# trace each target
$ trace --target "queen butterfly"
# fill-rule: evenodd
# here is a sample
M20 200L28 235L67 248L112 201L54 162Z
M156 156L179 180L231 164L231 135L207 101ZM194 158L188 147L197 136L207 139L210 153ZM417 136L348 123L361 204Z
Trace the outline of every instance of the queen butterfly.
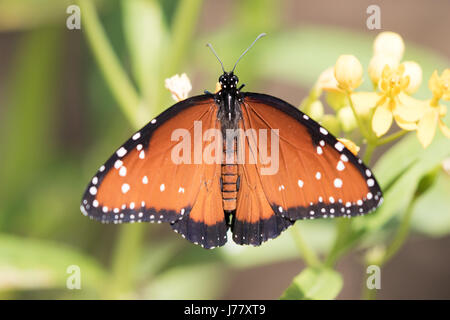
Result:
M209 92L176 103L134 134L102 165L87 187L81 205L83 214L106 223L141 222L168 222L175 231L191 242L210 249L224 245L227 240L227 230L231 229L235 243L245 245L258 245L267 240L276 237L298 219L349 217L371 212L382 203L382 193L372 172L349 150L324 128L292 105L270 95L240 91L244 85L237 87L238 79L234 72L237 63L263 34L261 34L239 58L231 72L226 72L215 51L209 46L220 62L223 72L219 79L220 90L214 94Z

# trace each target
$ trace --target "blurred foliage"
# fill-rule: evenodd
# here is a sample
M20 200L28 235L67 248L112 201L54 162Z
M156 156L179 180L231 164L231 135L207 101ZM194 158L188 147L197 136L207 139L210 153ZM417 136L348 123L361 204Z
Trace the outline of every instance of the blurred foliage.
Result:
M0 273L0 295L6 298L141 298L154 299L177 298L219 298L225 293L232 271L297 259L303 255L288 231L257 248L238 246L231 242L221 249L206 251L171 233L167 226L127 225L103 225L89 221L79 213L79 202L85 183L110 152L137 127L172 104L170 93L165 90L163 79L176 73L186 72L194 80L194 93L200 93L205 89L213 90L220 72L220 66L204 44L211 41L228 68L259 32L269 33L236 69L249 91L259 91L265 81L275 81L303 89L312 87L321 71L334 64L338 56L351 50L366 66L370 59L373 39L367 35L332 26L306 25L285 28L276 7L279 3L267 0L237 1L232 4L232 19L222 26L200 29L197 25L204 7L210 5L201 1L125 0L77 2L87 7L95 3L101 24L88 24L97 18L82 10L82 31L68 31L65 26L66 8L72 1L50 0L25 0L21 1L0 1L0 32L16 31L10 64L3 68L5 82L1 99L0 121L2 162L0 169ZM385 204L374 215L336 222L330 220L301 222L302 236L314 252L321 256L331 251L336 259L350 247L368 248L384 243L412 199L421 178L450 156L448 140L439 135L425 152L413 136L408 136L384 153L373 169L386 194ZM449 190L450 176L439 170L436 183L417 201L412 218L412 230L434 237L450 234ZM334 270L332 258L326 266L306 268L296 277L283 295L283 299L334 299L343 287L342 276ZM408 43L407 60L420 61L425 79L435 70L447 67L450 60L427 48ZM71 265L81 266L83 290L66 290L67 268ZM65 103L72 103L63 96L74 90L81 104L72 106L81 120L74 133L64 122L76 122ZM68 38L81 48L80 56L67 54ZM345 239L338 238L342 251L335 251L339 230L352 230ZM335 117L324 115L332 127L339 133L339 123ZM69 78L78 79L75 87L65 88ZM423 85L417 95L424 98L428 92ZM371 81L364 81L363 88L371 89ZM88 39L97 26L99 33ZM75 62L75 69L66 67Z

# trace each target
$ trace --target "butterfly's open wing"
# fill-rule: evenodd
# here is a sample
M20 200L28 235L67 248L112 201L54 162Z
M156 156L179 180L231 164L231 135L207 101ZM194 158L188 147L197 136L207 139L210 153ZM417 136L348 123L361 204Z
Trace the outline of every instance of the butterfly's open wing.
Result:
M233 240L238 243L259 245L263 241L276 236L296 219L311 219L324 217L353 216L370 212L379 206L382 200L382 193L371 171L340 142L317 123L291 105L272 96L246 92L242 109L244 130L253 129L258 133L267 131L267 157L261 161L261 149L259 143L245 135L245 143L250 154L253 146L257 153L252 156L258 158L256 164L246 163L241 166L241 184L243 189L240 193L233 232ZM252 209L255 205L246 206L256 203L265 210ZM271 144L274 139L279 141L278 146Z
M195 161L193 156L195 135L195 120L202 124L204 130L211 128L218 129L217 108L211 95L204 95L187 99L174 105L137 132L116 151L94 176L87 188L82 201L81 209L84 214L92 218L107 223L138 222L169 222L174 230L190 241L209 248L225 244L227 227L224 218L221 198L220 181L220 164L207 164ZM184 141L191 150L177 148ZM205 148L206 144L200 135L201 151Z

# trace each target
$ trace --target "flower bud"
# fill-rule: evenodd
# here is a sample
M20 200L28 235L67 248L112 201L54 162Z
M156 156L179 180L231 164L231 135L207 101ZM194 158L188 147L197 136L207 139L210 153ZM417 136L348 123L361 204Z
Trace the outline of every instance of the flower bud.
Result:
M361 64L355 56L351 55L341 55L336 62L334 70L334 74L340 88L348 91L352 91L360 85L362 81L363 69Z
M375 37L373 49L374 51L374 55L381 55L390 56L394 58L398 63L402 59L404 51L404 43L402 37L398 34L394 32L382 32Z
M398 65L398 61L394 58L392 56L384 55L379 54L372 57L369 64L368 68L368 72L371 79L374 85L377 86L381 77L382 72L385 66L387 65L392 69L396 69Z
M320 75L316 83L315 87L319 90L331 91L332 92L341 90L338 87L338 83L335 78L334 73L334 67L330 67L323 71Z
M419 88L421 84L422 80L422 70L420 66L420 65L413 61L407 61L402 63L402 65L404 65L405 70L403 76L409 76L409 83L405 90L408 94L412 94L416 92Z

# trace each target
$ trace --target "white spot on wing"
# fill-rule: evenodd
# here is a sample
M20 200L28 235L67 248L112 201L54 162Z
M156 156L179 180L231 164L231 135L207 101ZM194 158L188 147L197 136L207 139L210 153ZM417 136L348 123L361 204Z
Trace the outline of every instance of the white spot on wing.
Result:
M127 170L125 166L122 166L119 171L119 175L123 177L125 177L127 173Z
M344 148L344 146L341 142L337 142L335 145L335 147L338 151L342 152Z
M303 181L299 179L298 181L298 185L301 189L303 187L304 183Z
M117 160L116 162L115 160L114 166L117 170L118 169L122 166L123 162L121 160Z
M317 154L321 155L323 152L322 148L319 146L317 146Z
M162 184L160 186L160 190L162 193L165 189L165 186L166 185Z
M116 152L117 156L122 157L127 153L127 150L123 147L122 147Z
M320 130L319 128L320 132L324 135L327 135L328 133L328 132L325 128L321 127L320 126Z
M97 188L93 186L89 189L90 194L92 195L96 195L97 191Z
M141 137L141 133L139 132L138 132L134 135L133 135L132 139L135 140L139 139Z
M334 186L337 188L341 188L343 184L343 182L340 178L336 178L334 181Z
M142 180L143 185L144 184L147 184L148 182L148 177L146 176L144 176Z
M341 161L339 161L336 168L337 168L338 171L341 171L345 169L345 166L343 162Z
M122 193L126 194L130 189L130 185L126 183L124 183L121 188L122 192Z
M321 173L320 172L316 172L315 178L318 180L321 179Z

